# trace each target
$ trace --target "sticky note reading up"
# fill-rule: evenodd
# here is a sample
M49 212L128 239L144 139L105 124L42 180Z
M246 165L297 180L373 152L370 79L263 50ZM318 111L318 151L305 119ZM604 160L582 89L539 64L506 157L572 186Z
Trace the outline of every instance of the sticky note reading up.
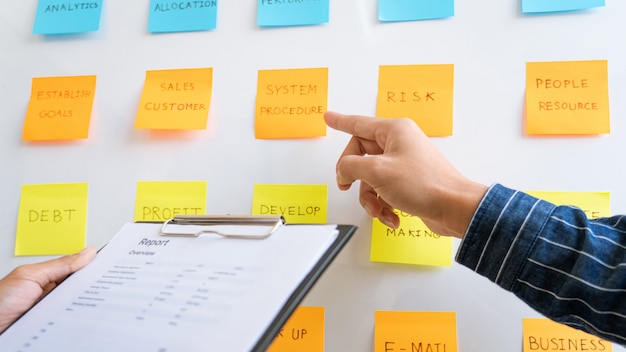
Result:
M306 352L316 352L324 350L324 307L318 306L299 306L282 328L267 351L270 352L289 352L293 351Z
M553 321L546 318L523 318L523 352L540 351L569 351L573 352L580 351L599 351L612 352L612 343L581 331Z
M195 129L206 129L212 91L212 80L213 72L212 68L199 68L197 69L183 69L147 71L144 87L141 98L136 119L135 128L140 129L165 129L172 130Z
M454 15L454 0L429 0L423 1L401 0L378 0L378 13L380 21L390 22L397 21L404 21L423 20L450 17Z
M453 94L454 66L450 64L440 64L438 65L412 65L380 66L377 107L377 116L389 118L406 117L413 119L428 136L452 136L453 114Z
M529 135L568 135L601 134L610 132L610 119L608 85L608 67L606 59L593 61L539 62L526 63L526 130Z
M18 217L15 250L15 256L38 255L59 255L75 253L85 247L88 189L88 183L73 183L71 184L54 184L26 185L22 186Z
M606 192L567 192L545 191L528 191L527 193L533 196L558 205L568 205L577 207L584 211L589 219L594 219L611 216L610 205L610 193Z
M457 352L456 312L419 312L397 311L375 311L375 352L408 351Z
M329 0L312 0L296 1L274 0L258 0L257 17L257 26L291 26L310 25L327 23L329 19Z
M258 184L254 186L252 210L252 214L259 215L283 215L287 223L318 224L322 224L326 223L327 209L327 200L328 196L327 185L296 185L264 184Z
M102 0L93 0L89 1L79 0L39 0L33 30L33 34L72 34L97 31L99 27L102 7Z
M206 181L142 181L137 184L136 204L135 208L134 221L165 221L179 215L202 215L206 213Z
M216 29L217 7L217 0L189 1L176 2L160 0L151 0L148 25L148 31L152 33L163 32L173 32L196 31Z
M564 11L579 10L605 6L605 0L522 0L522 12L527 13L557 12Z

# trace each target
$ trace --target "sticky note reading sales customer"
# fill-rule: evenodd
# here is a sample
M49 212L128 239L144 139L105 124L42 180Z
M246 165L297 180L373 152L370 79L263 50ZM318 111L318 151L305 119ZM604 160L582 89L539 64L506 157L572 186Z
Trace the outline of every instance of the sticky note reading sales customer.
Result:
M287 223L318 224L326 224L328 189L327 185L292 185L270 184L258 184L254 186L252 210L252 214L259 215L283 215Z
M407 351L457 352L457 345L456 312L422 312L400 311L375 311L375 325L374 352Z
M135 210L134 221L165 221L179 215L202 215L206 213L206 192L207 186L205 181L139 181L137 185L136 203Z
M305 352L316 352L324 350L324 307L320 306L299 306L281 329L268 349L267 352L290 352L294 351Z
M33 30L33 34L72 34L96 31L99 29L100 20L102 9L102 0L92 0L87 2L83 0L39 0L37 8Z

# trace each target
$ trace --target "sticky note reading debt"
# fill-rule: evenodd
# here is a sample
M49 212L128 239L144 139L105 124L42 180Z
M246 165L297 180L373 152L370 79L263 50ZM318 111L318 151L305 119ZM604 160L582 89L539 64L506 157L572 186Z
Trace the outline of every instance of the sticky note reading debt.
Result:
M577 207L584 211L589 219L594 219L611 216L610 205L610 193L606 192L568 192L546 191L528 191L527 193L533 196L558 205L568 205Z
M527 13L557 12L562 11L566 11L587 9L597 7L605 6L605 0L522 0L522 12Z
M270 352L289 352L293 351L306 352L316 352L324 350L324 307L318 306L299 306L281 329L267 351Z
M217 0L185 1L175 1L151 0L148 25L148 31L152 33L167 32L178 32L208 30L216 28L217 9Z
M179 215L202 215L206 213L206 192L207 186L205 181L142 181L137 184L136 204L135 208L134 221L165 221Z
M375 352L408 351L457 352L457 345L456 312L420 312L398 311L375 311Z
M326 223L327 211L327 202L328 194L327 185L291 185L269 184L258 184L254 186L252 210L252 214L259 215L283 215L287 223L318 224L322 224Z
M258 0L257 11L257 26L291 26L310 25L327 23L329 19L329 0L288 1L282 0Z
M33 34L72 34L97 31L99 26L102 8L102 0L93 0L89 1L79 0L39 0L33 30Z
M421 20L441 18L450 17L454 15L454 0L428 0L424 1L402 0L378 0L378 10L379 20L387 22Z
M612 352L612 343L581 331L553 321L546 318L525 318L522 320L523 326L523 352L540 351L597 351Z

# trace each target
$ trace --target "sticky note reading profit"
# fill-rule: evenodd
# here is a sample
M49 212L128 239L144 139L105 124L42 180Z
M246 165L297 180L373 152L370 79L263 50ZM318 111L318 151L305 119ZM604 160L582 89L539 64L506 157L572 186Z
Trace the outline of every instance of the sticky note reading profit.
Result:
M206 129L212 92L212 84L213 68L196 68L190 69L156 70L146 72L146 77L136 119L135 128L140 129L163 129L172 130L195 129Z
M179 32L208 30L216 28L217 10L217 0L183 1L150 0L150 6L148 26L148 31L152 33L165 32Z
M374 352L408 351L457 352L457 345L456 312L421 312L399 311L375 311L375 325Z
M327 204L328 194L327 185L291 185L269 184L258 184L254 186L252 210L252 214L257 215L283 215L287 223L314 224L325 224L327 215Z
M67 76L65 77L49 77L33 78L30 102L27 110L22 137L24 141L64 140L83 139L88 137L89 128L96 86L96 76Z
M557 12L564 11L579 10L605 6L605 0L522 0L522 12L527 13Z
M610 192L568 192L546 191L528 191L527 193L533 196L558 205L568 205L577 207L584 211L589 219L594 219L611 216L610 205Z
M411 65L379 66L378 98L377 103L377 116L389 118L406 117L413 119L428 136L452 136L453 115L454 65L450 64L439 64L435 65Z
M202 215L206 213L206 194L207 186L205 181L141 181L137 183L136 204L135 208L134 221L165 221L179 215Z
M33 30L33 34L72 34L96 31L99 29L100 20L102 8L102 0L93 0L89 1L79 0L39 0L36 13Z
M573 352L580 351L597 351L612 352L612 343L581 331L545 318L525 318L522 320L523 326L523 352L540 351L569 351Z
M526 132L531 135L569 135L602 134L610 132L610 119L608 85L608 64L606 60L592 60L590 61L541 62L531 62L526 65Z
M305 352L316 352L324 350L324 307L320 306L299 306L282 328L270 346L267 352L290 352L294 351Z
M378 0L378 12L379 20L384 22L403 21L424 20L449 17L454 16L454 0L425 0L421 1L405 0Z
M257 26L290 26L311 25L327 23L329 19L329 0L308 0L296 1L274 0L258 0L257 13Z
M69 184L50 184L26 185L22 186L18 217L15 250L14 254L18 256L39 255L61 255L74 253L79 251L85 247L85 240L87 211L88 183L71 183Z

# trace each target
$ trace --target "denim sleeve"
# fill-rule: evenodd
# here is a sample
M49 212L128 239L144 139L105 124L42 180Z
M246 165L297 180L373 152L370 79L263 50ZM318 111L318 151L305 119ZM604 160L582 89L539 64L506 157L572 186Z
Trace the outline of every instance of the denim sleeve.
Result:
M486 277L504 289L512 292L534 309L551 319L626 346L626 219L622 216L589 220L581 209L568 206L557 206L524 193L496 184L490 188L478 207L469 225L456 257L457 262Z

